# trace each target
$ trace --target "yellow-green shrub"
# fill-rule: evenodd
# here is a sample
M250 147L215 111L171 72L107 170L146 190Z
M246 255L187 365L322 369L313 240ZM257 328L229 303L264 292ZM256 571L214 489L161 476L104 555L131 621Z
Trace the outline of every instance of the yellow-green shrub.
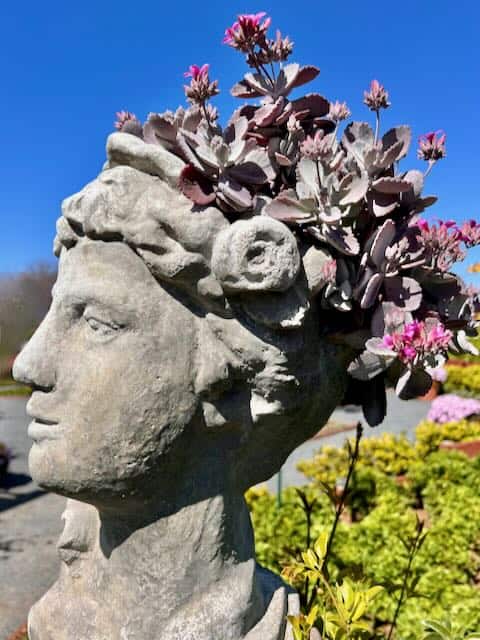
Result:
M464 420L440 424L427 420L420 422L416 429L416 448L419 456L423 457L436 450L443 440L451 440L457 442L472 440L480 437L480 420Z
M377 437L366 438L360 442L360 454L357 467L365 466L388 475L399 475L405 473L416 458L416 451L414 446L404 435L396 436L385 432ZM346 475L348 462L348 451L346 445L341 448L324 446L312 459L300 462L296 467L309 478L315 481L332 485L339 479Z
M446 392L480 398L480 364L471 364L466 366L454 365L446 365L448 377L444 384L444 388Z

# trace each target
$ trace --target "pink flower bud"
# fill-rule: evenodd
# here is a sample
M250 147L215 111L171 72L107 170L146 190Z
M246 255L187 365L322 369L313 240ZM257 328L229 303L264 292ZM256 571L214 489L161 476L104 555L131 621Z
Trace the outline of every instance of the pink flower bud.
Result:
M364 102L368 107L371 111L378 111L381 109L385 109L389 107L390 103L388 100L389 95L383 86L375 79L371 81L370 90L364 92Z
M445 157L446 155L446 148L445 144L446 140L446 135L442 130L435 132L430 132L419 137L419 146L417 152L417 158L430 162L435 162Z

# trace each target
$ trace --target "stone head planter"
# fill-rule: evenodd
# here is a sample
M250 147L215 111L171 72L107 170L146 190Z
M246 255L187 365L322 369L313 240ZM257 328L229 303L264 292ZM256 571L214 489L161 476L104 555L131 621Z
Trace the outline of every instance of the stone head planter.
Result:
M274 475L291 451L325 423L345 391L346 353L321 337L319 312L310 301L321 280L323 256L312 247L304 253L287 226L262 214L230 223L217 207L196 208L175 188L184 163L168 152L122 132L108 138L108 162L99 177L64 202L55 243L59 272L49 313L15 362L14 378L34 387L28 406L32 447L28 463L34 479L44 488L69 498L59 548L63 562L58 580L29 613L30 640L279 640L287 637L286 614L297 610L296 598L281 580L255 563L252 529L243 494L247 488Z

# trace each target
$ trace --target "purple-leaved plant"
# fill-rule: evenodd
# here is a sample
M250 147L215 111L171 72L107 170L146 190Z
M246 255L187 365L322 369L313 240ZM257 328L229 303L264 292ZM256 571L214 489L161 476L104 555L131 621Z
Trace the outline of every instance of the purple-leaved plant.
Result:
M446 156L444 131L431 132L420 136L417 156L428 164L425 172L401 167L411 144L411 129L403 124L380 133L380 113L391 106L388 90L376 79L364 93L364 104L375 113L375 130L366 122L350 122L339 137L339 124L351 115L346 102L331 102L315 91L296 98L291 92L318 77L318 67L290 62L294 43L279 32L269 38L270 18L264 12L242 15L225 31L224 43L244 56L249 71L231 89L232 96L245 100L259 99L241 105L223 128L211 100L219 92L217 80L210 80L210 65L192 65L185 74L191 81L184 89L190 107L150 115L140 132L138 118L127 112L119 112L116 129L142 137L146 143L163 146L186 162L178 186L197 207L213 206L222 210L230 220L266 214L290 226L303 250L315 245L324 257L324 285L314 292L323 322L319 330L331 340L347 345L353 352L349 369L352 380L351 396L360 400L369 424L378 424L384 417L386 405L385 386L393 383L400 398L408 398L426 394L432 382L430 372L444 363L450 351L475 352L467 337L475 333L472 313L479 300L450 269L465 257L466 249L480 245L480 224L473 219L459 226L451 222L430 223L419 217L437 198L422 195L426 179L435 164Z

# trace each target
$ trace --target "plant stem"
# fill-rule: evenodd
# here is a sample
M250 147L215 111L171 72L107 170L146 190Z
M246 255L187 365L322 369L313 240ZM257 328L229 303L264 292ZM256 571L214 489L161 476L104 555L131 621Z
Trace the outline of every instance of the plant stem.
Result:
M378 140L380 124L380 110L378 109L375 111L376 115L376 121L375 134L374 143L377 144Z
M430 160L428 166L428 167L424 174L424 178L426 178L430 173L432 169L435 164L435 162L434 160Z
M386 640L391 640L392 635L397 623L398 618L404 599L407 588L413 561L415 557L420 538L422 534L423 526L419 524L417 528L417 533L414 539L409 553L408 562L405 572L401 590L390 629Z
M335 512L335 516L331 531L327 542L326 551L322 564L322 573L325 571L331 550L333 542L339 521L345 507L348 494L349 484L359 456L359 447L363 432L363 429L359 421L356 428L356 436L354 450L349 462L349 466L343 491Z
M271 84L272 89L274 88L275 82L268 72L268 71L263 64L260 64L260 67L263 71Z
M274 67L273 63L270 63L271 73L272 71L272 76L274 80L275 82L276 80L276 76Z
M206 103L204 100L201 105L202 110L210 133L213 135L215 133L211 123L210 120L206 107Z
M362 424L359 422L356 428L356 437L353 451L350 456L348 469L344 488L339 502L335 510L335 515L331 530L327 541L326 550L320 570L323 577L323 581L328 582L326 579L327 569L327 565L340 518L345 507L348 494L348 490L351 478L358 460L359 454L359 447L363 432ZM318 580L316 581L306 609L309 610L313 604L315 597L315 592L318 585Z

